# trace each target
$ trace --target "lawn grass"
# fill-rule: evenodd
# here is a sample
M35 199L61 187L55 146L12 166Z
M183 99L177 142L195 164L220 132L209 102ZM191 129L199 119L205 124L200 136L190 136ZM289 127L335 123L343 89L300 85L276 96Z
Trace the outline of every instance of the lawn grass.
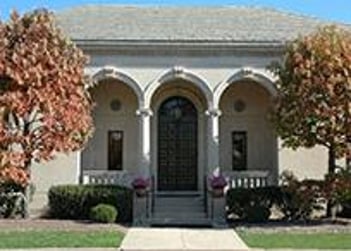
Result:
M240 236L249 247L262 248L283 248L306 249L346 249L351 250L351 233L257 233L242 231L237 231Z
M50 231L38 230L14 231L6 231L0 230L0 248L29 248L52 247L119 247L120 244L123 238L123 233L116 231L109 230L87 231L58 231L54 230Z

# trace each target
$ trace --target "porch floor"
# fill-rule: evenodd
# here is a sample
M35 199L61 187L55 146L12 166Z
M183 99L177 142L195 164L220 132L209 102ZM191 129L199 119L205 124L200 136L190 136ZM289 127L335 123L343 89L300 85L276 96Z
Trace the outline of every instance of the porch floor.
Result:
M232 251L246 251L250 249L246 245L235 232L233 229L226 229L188 228L144 228L136 227L129 230L122 243L120 249L122 251L140 251L179 250L186 250L190 251L194 250L199 251L211 250Z

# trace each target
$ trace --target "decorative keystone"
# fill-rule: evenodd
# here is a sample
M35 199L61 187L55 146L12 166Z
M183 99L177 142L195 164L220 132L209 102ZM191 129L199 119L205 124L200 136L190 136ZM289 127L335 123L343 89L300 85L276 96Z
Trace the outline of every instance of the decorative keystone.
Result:
M172 68L172 72L176 75L178 75L184 73L184 68L181 66L175 66Z
M105 66L103 69L103 73L106 75L113 75L115 70L113 66Z
M248 67L244 67L241 71L241 74L242 72L243 76L247 76L253 74L253 72L252 68Z

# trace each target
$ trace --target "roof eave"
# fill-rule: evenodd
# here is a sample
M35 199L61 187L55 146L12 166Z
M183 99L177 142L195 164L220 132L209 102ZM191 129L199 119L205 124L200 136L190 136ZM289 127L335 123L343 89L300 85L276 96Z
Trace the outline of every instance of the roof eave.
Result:
M223 40L152 40L111 40L105 39L101 40L83 39L72 39L78 46L86 50L122 50L120 49L129 50L159 50L173 48L177 48L177 50L191 51L212 50L238 50L257 51L268 52L266 51L278 52L282 51L286 45L286 41L245 41Z

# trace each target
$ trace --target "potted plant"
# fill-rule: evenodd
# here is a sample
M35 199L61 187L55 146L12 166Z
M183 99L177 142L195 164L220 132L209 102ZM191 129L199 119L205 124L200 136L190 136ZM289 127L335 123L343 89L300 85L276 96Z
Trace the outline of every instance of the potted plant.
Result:
M214 197L222 197L224 194L224 189L227 184L226 178L220 173L210 175L209 182L211 189L213 198Z
M151 179L140 176L138 177L137 177L133 180L132 185L137 196L139 197L143 197L147 194L149 186L150 186L150 180Z

